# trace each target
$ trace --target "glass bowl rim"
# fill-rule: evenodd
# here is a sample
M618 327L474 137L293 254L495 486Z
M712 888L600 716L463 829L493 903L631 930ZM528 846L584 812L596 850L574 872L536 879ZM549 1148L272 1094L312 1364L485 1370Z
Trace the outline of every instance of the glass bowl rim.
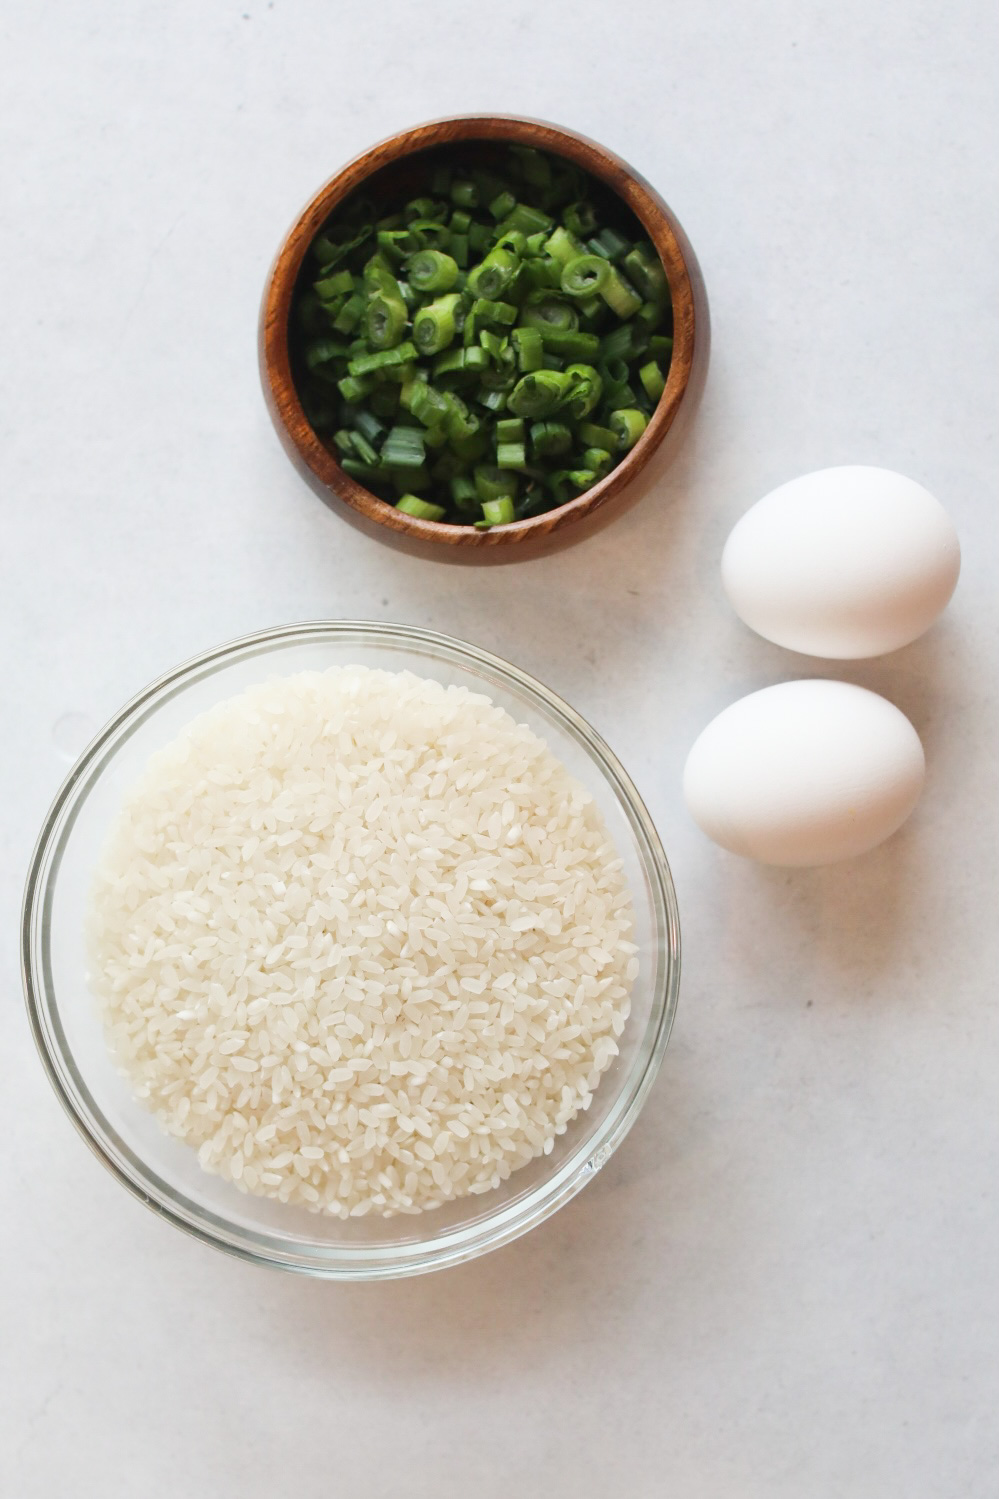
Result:
M587 1183L618 1147L639 1114L661 1065L675 1015L680 979L679 914L671 872L656 829L630 777L602 737L561 697L531 675L479 646L421 627L375 621L317 620L272 627L224 642L186 660L156 678L123 705L84 750L59 789L44 820L30 862L21 915L22 982L34 1041L53 1090L80 1134L104 1166L148 1208L202 1242L247 1261L326 1279L383 1279L415 1274L460 1263L507 1243L549 1218ZM50 962L51 904L63 851L90 790L121 747L165 703L191 685L239 661L277 653L287 645L353 640L364 645L414 649L507 685L576 741L608 782L631 829L652 894L660 970L643 1042L647 1052L643 1068L633 1067L601 1127L561 1167L522 1197L470 1225L460 1225L430 1241L385 1246L280 1246L279 1236L240 1226L183 1198L117 1135L96 1104L64 1038Z

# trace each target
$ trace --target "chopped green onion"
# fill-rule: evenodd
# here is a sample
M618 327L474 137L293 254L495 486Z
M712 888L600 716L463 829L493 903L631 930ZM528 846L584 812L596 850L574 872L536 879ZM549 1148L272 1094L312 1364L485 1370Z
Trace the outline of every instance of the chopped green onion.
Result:
M578 492L578 486L573 484L570 473L565 470L558 470L548 475L546 484L551 496L553 506L559 506L565 503Z
M387 435L381 451L381 462L391 468L409 469L421 467L425 460L425 442L423 434L417 428L397 426L391 429Z
M445 507L424 501L414 494L406 493L400 498L395 507L398 510L411 516L429 521L442 521L446 515Z
M619 259L630 249L629 243L614 228L606 227L596 237L588 241L588 248L612 261Z
M518 442L498 442L496 452L496 463L498 468L510 470L522 470L526 465L526 449L524 441Z
M647 423L645 415L636 409L620 409L611 413L608 423L618 438L618 447L622 449L631 449L645 431Z
M599 448L588 448L582 453L583 466L592 471L598 477L603 477L609 470L613 462L611 451Z
M508 339L505 335L501 335L493 330L486 328L481 331L479 338L480 346L489 356L493 363L499 363L508 344Z
M562 330L557 328L542 325L539 329L545 349L563 356L589 362L598 356L600 349L600 340L597 335L573 329Z
M377 483L382 477L381 467L374 467L364 463L359 460L348 457L343 457L340 465L344 472L359 482L368 485Z
M561 455L568 451L572 442L572 433L568 426L559 422L544 421L533 423L530 429L531 446L534 454L539 457L552 457Z
M377 233L377 243L380 251L392 261L401 262L405 255L415 247L415 240L409 228L408 229L382 230Z
M334 380L336 376L331 374L333 367L342 356L346 348L340 341L329 339L318 339L306 348L305 359L307 366L313 373L325 376L329 373Z
M350 360L347 367L350 375L358 377L405 363L416 358L416 350L413 344L409 342L371 354L362 355Z
M593 232L597 227L597 219L596 212L592 204L586 201L581 201L567 205L563 216L566 229L572 234L581 238Z
M525 424L521 418L507 418L497 421L495 429L497 445L496 464L499 469L523 469L526 465Z
M479 328L479 320L472 311L468 310L465 315L465 319L462 328L463 342L466 348L473 346L478 342Z
M639 292L645 299L664 301L668 296L669 288L665 271L659 258L650 245L638 244L623 258L622 267L629 279Z
M530 148L489 146L480 152L457 146L446 163L412 170L409 199L385 197L383 213L357 194L309 247L313 272L293 301L288 331L295 378L306 419L349 476L404 513L485 529L562 505L605 476L642 435L667 382L672 352L672 309L667 277L657 252L621 204L612 226L606 221L607 194L578 168Z
M639 308L631 325L636 332L642 332L649 338L661 324L665 315L665 309L661 303L652 301L645 301Z
M513 194L508 191L502 191L489 205L489 210L495 220L500 221L508 216L516 205L516 200Z
M346 292L350 294L353 290L353 275L348 271L341 271L331 276L318 280L314 284L314 291L321 301L330 301Z
M497 241L495 248L507 250L521 261L525 253L528 241L523 232L512 230L502 235Z
M601 351L602 361L606 363L613 359L625 361L633 351L633 328L631 324L626 322L621 324L606 335L602 340ZM625 365L625 375L627 370Z
M325 271L342 262L355 249L366 241L374 231L373 225L366 225L352 237L340 242L334 242L326 235L321 234L312 242L312 252Z
M565 227L559 225L545 243L545 249L548 255L554 259L560 267L560 271L572 261L580 257L583 253L583 247Z
M472 512L480 510L480 504L474 481L466 475L458 475L452 479L450 487L452 500L457 509L464 512Z
M409 411L426 427L444 425L449 413L450 405L446 395L428 384L415 381L409 392L408 399L404 396L404 403Z
M451 349L435 358L433 370L435 376L458 375L469 379L486 368L489 362L489 356L484 348L477 346L467 348Z
M466 372L466 356L471 350L451 348L441 354L434 360L433 373L437 377Z
M596 255L583 254L564 262L560 280L561 288L564 293L575 298L587 298L602 290L609 277L610 269L609 262Z
M533 328L515 328L511 335L517 354L518 364L521 372L526 373L541 368L543 357L543 342L540 332Z
M611 267L608 275L600 289L600 294L615 313L622 318L628 318L634 315L641 305L641 298L615 267Z
M500 226L503 232L518 231L528 235L551 228L553 221L549 215L520 201Z
M370 443L377 443L385 436L385 427L375 414L367 410L361 409L352 414L352 422L357 431Z
M367 377L356 377L348 375L337 382L337 386L344 400L350 403L356 403L369 394L373 387L373 381Z
M363 283L369 293L379 292L391 296L399 296L398 284L393 271L386 257L377 251L363 266Z
M518 308L513 304L477 296L472 305L472 314L481 320L497 322L510 327L517 319Z
M474 469L474 480L477 497L482 504L505 498L513 499L517 491L517 477L514 473L501 470L496 466L480 465Z
M466 180L456 180L451 184L450 193L452 202L462 209L473 209L477 207L479 202L478 190L474 183Z
M578 328L578 313L570 303L545 293L532 293L528 298L522 313L521 321L523 326L536 328L543 331L553 330L562 331L574 330Z
M474 296L489 299L496 299L512 281L519 267L520 262L518 257L508 249L496 247L492 250L479 265L468 273L467 288Z
M403 215L407 223L424 219L433 219L440 213L442 206L436 203L431 197L420 197L409 202L404 206Z
M577 421L589 416L599 402L603 388L603 382L598 370L591 365L582 363L568 365L565 373L570 382L566 398L571 414Z
M630 384L626 382L615 384L605 385L604 397L602 405L605 411L610 412L621 409L627 409L635 406L638 400L638 396Z
M506 409L508 405L508 392L501 388L490 388L483 391L479 398L479 403L489 411L498 412Z
M388 365L376 372L376 381L383 383L394 383L401 386L407 384L417 372L412 361L408 358L404 361Z
M460 301L459 293L450 293L436 300L420 310L415 316L413 322L413 340L419 353L425 355L436 354L449 345L455 336L455 313Z
M377 466L379 462L379 455L375 448L359 433L355 432L353 436L353 449L359 459L371 466Z
M509 398L509 407L517 416L530 418L543 417L554 411L561 402L569 384L568 378L563 372L540 370L523 376L515 386Z
M628 373L628 367L623 358L606 354L606 340L605 343L605 356L600 367L602 376L606 384L611 385L620 384L627 381Z
M532 290L560 289L561 268L559 262L547 256L536 256L525 261L522 270L522 276Z
M397 345L403 338L408 320L408 313L405 302L397 288L395 296L379 292L369 300L365 320L365 329L369 343L377 350L385 350Z
M490 435L483 419L474 413L469 413L468 418L457 429L450 424L446 427L451 450L456 456L467 462L473 462L485 456L490 444Z
M547 187L552 179L551 164L548 158L536 148L515 145L510 147L510 156L525 181L542 188Z
M651 401L657 402L665 389L665 379L659 366L653 360L640 367L639 378L646 393Z
M614 451L618 445L617 433L609 428L585 422L580 424L577 430L579 439L590 447Z
M450 243L450 230L442 223L426 219L419 219L411 222L409 226L409 242L406 246L407 251L426 248L430 249L447 250Z
M352 333L360 321L365 311L366 303L364 296L360 293L353 293L342 306L334 320L333 325L336 330L345 333Z
M482 254L488 250L493 241L494 232L486 225L477 221L472 223L468 233L469 251L476 254Z
M512 498L507 495L497 499L484 501L482 505L483 520L490 526L495 525L509 524L515 520L515 512Z
M446 292L451 290L458 278L459 266L452 256L440 250L422 249L411 256L405 265L409 283L415 292Z

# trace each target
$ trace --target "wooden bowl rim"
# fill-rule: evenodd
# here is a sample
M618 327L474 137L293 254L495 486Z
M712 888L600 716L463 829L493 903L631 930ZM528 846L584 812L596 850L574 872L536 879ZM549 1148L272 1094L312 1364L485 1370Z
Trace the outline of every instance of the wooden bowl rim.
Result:
M695 337L695 299L690 273L664 201L651 185L619 156L586 136L553 123L517 115L465 114L438 118L390 135L353 158L319 188L293 223L278 250L265 287L260 320L261 375L273 417L281 423L297 454L333 497L376 524L419 541L481 549L522 543L556 532L593 514L630 483L645 466L673 423L692 373ZM582 494L554 510L489 530L419 519L400 512L348 476L320 440L305 417L292 377L287 333L294 287L311 242L334 208L377 171L412 154L434 147L478 141L511 141L530 144L576 163L605 184L639 219L660 256L669 284L674 314L674 347L665 390L641 438L609 474Z

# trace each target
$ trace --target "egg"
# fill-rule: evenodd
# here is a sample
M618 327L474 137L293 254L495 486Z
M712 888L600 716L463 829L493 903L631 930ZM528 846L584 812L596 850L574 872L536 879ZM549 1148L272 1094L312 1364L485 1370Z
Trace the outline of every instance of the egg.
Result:
M848 466L821 470L787 482L758 501L737 523L727 539L722 558L722 582L732 606L743 621L764 638L795 651L828 658L855 659L881 654L908 644L930 627L952 597L960 569L960 546L954 526L943 507L925 488L900 474L876 467Z
M726 850L770 864L792 866L821 865L849 858L874 848L901 826L918 802L926 766L921 742L911 723L897 707L871 691L840 681L798 680L770 686L737 700L711 721L695 742L686 761L683 784L688 809L704 832Z

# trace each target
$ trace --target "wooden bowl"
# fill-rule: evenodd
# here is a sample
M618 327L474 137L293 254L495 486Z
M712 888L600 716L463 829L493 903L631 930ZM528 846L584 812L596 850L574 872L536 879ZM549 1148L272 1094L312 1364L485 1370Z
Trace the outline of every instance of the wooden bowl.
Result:
M706 369L709 338L707 303L697 262L680 225L658 194L620 158L582 135L547 123L513 116L472 115L440 119L398 133L351 161L320 189L303 210L280 247L265 288L259 326L259 358L265 398L280 439L298 468L330 507L372 535L429 558L467 562L515 561L557 548L597 529L629 505L627 490L672 429L683 402L686 413L696 402ZM660 256L668 278L673 306L674 346L666 387L642 437L615 468L583 494L547 513L488 530L418 519L400 512L348 476L308 423L293 381L288 338L289 319L294 291L310 244L337 205L366 182L375 197L388 186L395 196L405 185L413 154L441 147L497 142L531 146L576 164L604 185L637 217Z

